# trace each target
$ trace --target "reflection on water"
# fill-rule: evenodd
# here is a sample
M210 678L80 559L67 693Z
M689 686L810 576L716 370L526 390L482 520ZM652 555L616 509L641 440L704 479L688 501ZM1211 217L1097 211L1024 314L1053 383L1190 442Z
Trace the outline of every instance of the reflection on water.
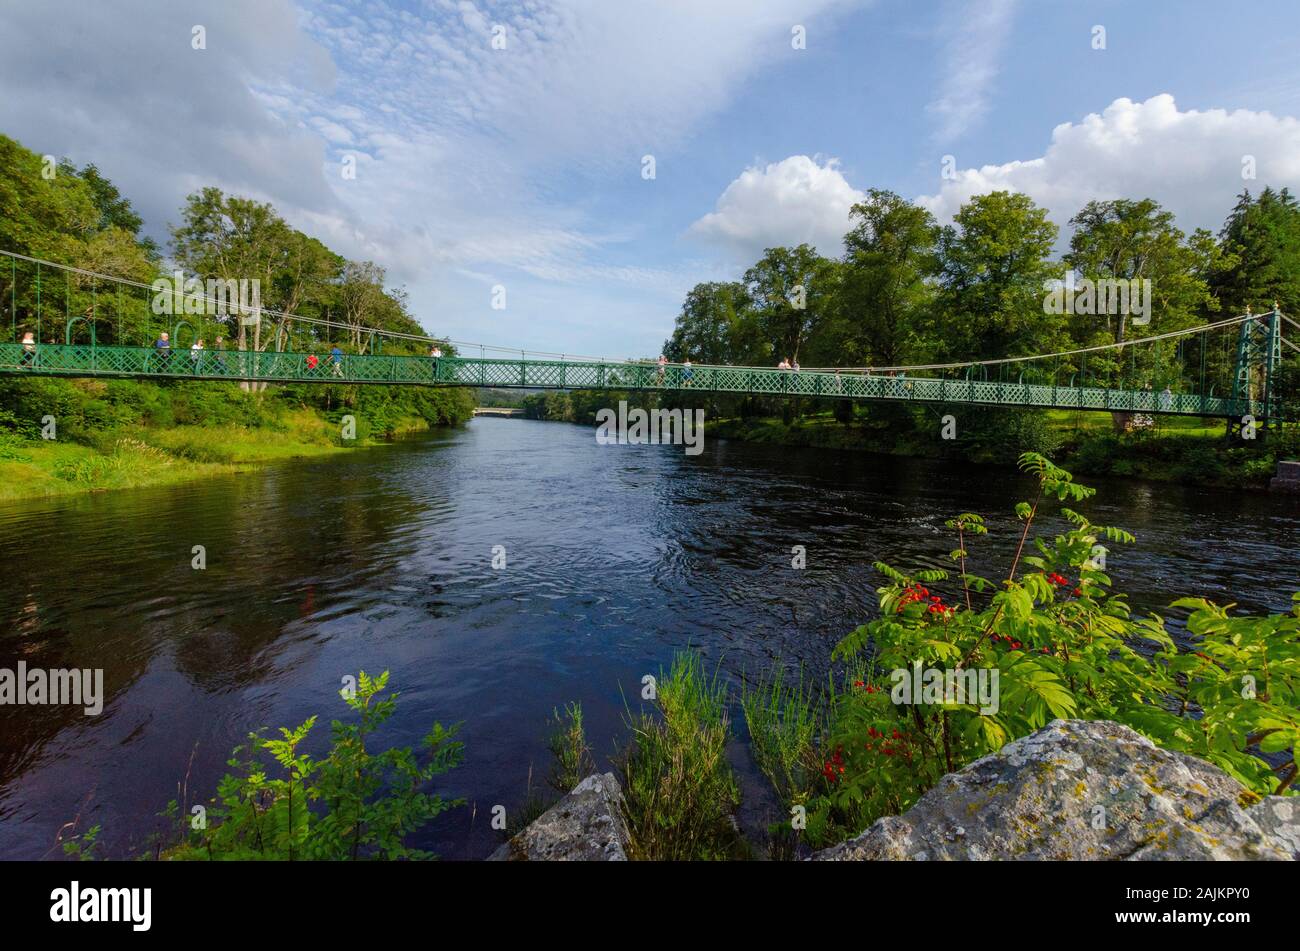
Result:
M878 582L871 562L941 564L952 545L942 522L958 510L985 513L992 534L976 543L991 576L1007 562L1014 540L1010 508L1026 484L1008 471L866 455L712 442L695 458L675 446L597 446L591 429L513 419L478 418L466 429L378 449L182 486L15 505L0 510L0 666L103 667L107 705L98 718L60 707L0 707L0 858L51 856L58 827L78 816L81 828L100 822L110 854L137 851L187 774L191 798L213 791L230 749L250 729L342 713L337 691L345 674L388 669L403 695L384 742L415 745L433 720L465 721L466 765L443 778L441 789L477 805L442 816L417 843L450 858L481 857L497 842L485 819L494 804L521 805L532 768L537 786L549 767L544 744L549 714L570 699L582 701L596 753L607 764L621 736L625 703L636 703L641 676L666 663L674 647L694 644L735 679L780 662L824 667L835 640L870 614ZM1300 503L1252 493L1110 481L1085 509L1095 521L1126 526L1140 537L1135 549L1111 553L1109 571L1139 610L1162 610L1175 593L1199 593L1257 610L1282 610L1300 581ZM807 548L807 570L790 568L794 545ZM190 567L195 544L206 547L206 571ZM493 546L505 547L507 568L492 570ZM329 732L319 726L316 753Z

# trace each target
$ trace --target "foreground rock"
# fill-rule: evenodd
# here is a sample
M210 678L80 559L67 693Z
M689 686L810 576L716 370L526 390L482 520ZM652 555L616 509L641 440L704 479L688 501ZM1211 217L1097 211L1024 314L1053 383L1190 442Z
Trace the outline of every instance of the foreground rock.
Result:
M1300 798L1271 796L1261 801L1220 769L1194 757L1162 750L1132 730L1116 723L1059 720L944 778L904 815L880 819L859 837L814 854L816 860L964 860L1003 859L1100 860L1300 859Z
M491 855L488 860L563 861L627 861L627 832L623 817L621 788L613 772L588 776L567 795Z

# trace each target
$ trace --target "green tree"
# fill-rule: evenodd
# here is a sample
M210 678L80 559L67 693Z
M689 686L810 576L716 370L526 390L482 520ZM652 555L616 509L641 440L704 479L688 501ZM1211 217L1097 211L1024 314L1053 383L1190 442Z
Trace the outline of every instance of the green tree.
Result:
M922 318L933 303L934 292L929 280L938 269L935 251L940 231L931 213L888 190L871 189L866 200L853 206L849 216L855 225L845 238L845 254L837 318L828 329L831 349L840 356L835 365L899 365L919 350Z
M1214 269L1210 279L1212 291L1226 313L1236 315L1250 308L1257 313L1270 308L1275 300L1289 314L1300 313L1300 205L1286 187L1278 191L1267 186L1254 200L1247 190L1242 193L1220 232L1220 249L1224 257Z
M156 261L159 256L159 250L152 238L145 237L141 238L139 233L143 225L143 220L134 210L130 201L122 195L116 185L102 175L94 163L85 165L77 175L85 182L100 213L99 229L119 228L138 241L151 260Z
M182 224L172 229L173 256L178 263L200 281L211 279L259 281L262 307L280 310L282 288L276 282L278 267L289 253L293 232L271 205L236 196L227 196L218 188L207 187L187 197L182 214ZM237 321L237 341L239 350L263 350L274 338L271 334L264 345L261 321L252 322L251 342L248 322L241 319Z
M746 362L759 348L759 331L744 285L736 282L710 282L698 284L688 292L671 337L664 345L664 355L673 362L681 362L687 358L699 363L718 365Z
M1151 199L1090 201L1070 222L1074 229L1064 263L1087 279L1150 280L1152 297L1149 324L1139 324L1143 335L1187 328L1200 322L1202 312L1215 305L1207 287L1202 262L1210 251L1199 234L1190 242L1175 225L1173 215ZM1075 315L1077 339L1090 343L1102 328L1116 343L1128 339L1135 315L1123 313L1087 315Z
M929 324L937 355L957 360L991 359L1049 351L1062 342L1063 318L1044 313L1044 285L1053 274L1049 258L1059 230L1044 210L1023 194L1000 191L974 197L958 211L953 223L940 232L939 316Z
M149 281L155 273L151 244L136 239L140 221L114 186L91 165L80 174L67 159L50 167L44 158L0 134L0 249L140 281ZM96 321L100 343L114 343L129 337L117 297L102 298L95 293L97 281L87 276L46 268L40 273L44 301L41 339L61 339L63 322L80 317ZM38 330L36 316L36 265L8 259L0 269L0 302L7 334Z
M792 249L782 247L767 249L761 259L745 273L744 280L747 296L752 302L768 358L798 360L803 346L813 338L833 312L839 278L839 263L823 257L810 245L802 244Z

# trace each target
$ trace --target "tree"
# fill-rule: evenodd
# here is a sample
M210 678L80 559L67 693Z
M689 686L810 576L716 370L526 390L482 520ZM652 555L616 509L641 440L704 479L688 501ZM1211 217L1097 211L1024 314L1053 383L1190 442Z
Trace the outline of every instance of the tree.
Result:
M935 252L940 231L931 213L888 190L871 189L866 200L853 206L849 215L855 225L845 238L845 253L837 321L830 330L833 350L841 357L836 364L858 365L873 362L883 365L898 365L919 348L920 321L933 302L934 292L928 280L939 268Z
M348 324L352 345L359 350L362 344L362 330L384 298L383 284L386 274L385 269L372 262L357 262L349 261L344 264L339 286L339 298L344 321Z
M670 339L665 343L663 352L672 362L681 362L687 358L700 363L717 365L746 363L756 349L758 330L744 285L737 282L710 282L698 284L688 293Z
M1133 200L1090 201L1070 222L1075 229L1065 263L1089 282L1075 297L1074 315L1070 319L1075 340L1083 346L1190 328L1202 322L1204 313L1218 306L1208 291L1205 275L1215 251L1207 233L1197 232L1189 242L1175 225L1173 215L1151 199ZM1140 369L1141 374L1171 383L1181 369L1176 365L1177 343L1098 353L1092 360L1092 375L1111 373L1117 383ZM1096 281L1129 282L1128 310L1111 298L1108 306L1100 306L1104 295L1096 291ZM1127 427L1131 413L1111 413L1116 429ZM1078 304L1087 294L1091 306L1082 309Z
M1269 309L1276 300L1285 313L1300 314L1300 206L1287 188L1277 191L1267 186L1255 200L1247 190L1242 193L1220 232L1221 258L1210 277L1211 290L1227 314L1238 315L1250 308L1256 313Z
M139 233L143 225L143 220L134 210L129 200L122 196L116 185L102 175L94 163L85 165L78 174L82 181L86 183L96 207L100 211L99 231L117 228L127 233L133 240L137 240L151 261L158 261L160 251L152 238L146 237L141 238Z
M135 239L139 221L111 183L90 166L81 174L66 159L49 170L43 157L0 134L0 249L145 282L156 273L149 246ZM123 342L130 337L131 320L123 320L117 296L96 295L96 279L68 271L45 270L40 274L45 296L58 295L69 317L84 317L97 323L99 343ZM15 331L36 330L36 265L8 260L0 270L0 312ZM43 328L43 339L59 336Z
M1140 324L1143 334L1181 329L1198 324L1202 311L1213 304L1200 265L1208 250L1199 234L1193 244L1174 224L1173 215L1151 199L1131 200L1090 201L1070 222L1075 229L1064 262L1085 278L1151 282L1150 324ZM1076 309L1075 319L1084 332L1075 331L1078 339L1089 342L1095 330L1105 327L1115 342L1125 341L1134 314L1124 313L1079 314Z
M807 243L792 249L780 247L766 250L762 259L747 271L744 277L746 293L753 306L769 359L787 358L797 361L802 347L831 315L835 302L839 273L839 263L821 256Z
M1044 210L1023 194L1000 191L973 197L940 232L939 317L928 322L928 329L934 336L937 355L959 360L993 359L1049 351L1062 342L1062 319L1044 312L1044 285L1052 275L1049 256L1059 231Z
M327 248L323 243L298 231L291 231L285 242L280 262L274 277L275 299L278 303L278 308L289 314L299 314L306 304L325 305L332 297L334 292L332 284L340 278L345 265L345 259Z
M226 196L216 187L207 187L188 197L182 213L183 224L172 229L173 256L178 263L201 282L211 279L257 281L260 289L260 302L263 307L279 309L278 294L284 290L276 284L277 268L289 254L292 231L270 204L234 196ZM237 345L240 350L249 349L248 326L253 326L251 349L258 351L271 344L272 337L262 344L261 319L249 320L247 314L241 314L238 322Z

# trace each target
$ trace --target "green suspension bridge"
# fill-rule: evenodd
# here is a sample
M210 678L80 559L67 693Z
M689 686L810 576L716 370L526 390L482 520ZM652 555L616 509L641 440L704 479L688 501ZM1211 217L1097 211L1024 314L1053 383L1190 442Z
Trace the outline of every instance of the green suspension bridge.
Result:
M0 250L0 307L7 311L10 335L0 345L0 378L30 376L157 378L287 383L346 383L554 389L655 390L1109 411L1278 421L1297 418L1294 399L1284 401L1280 381L1283 347L1300 351L1283 333L1283 324L1300 330L1300 325L1277 309L1258 315L1247 314L1165 334L1049 354L957 363L888 367L781 369L763 367L674 364L542 354L458 342L261 309L242 317L227 299L188 289L162 297L155 286ZM196 341L243 330L245 349L190 349ZM414 349L455 344L458 353L440 356L382 351L385 340L392 348ZM154 346L154 334L168 333L169 348ZM479 357L462 355L470 348L480 349ZM261 342L249 348L248 335Z

